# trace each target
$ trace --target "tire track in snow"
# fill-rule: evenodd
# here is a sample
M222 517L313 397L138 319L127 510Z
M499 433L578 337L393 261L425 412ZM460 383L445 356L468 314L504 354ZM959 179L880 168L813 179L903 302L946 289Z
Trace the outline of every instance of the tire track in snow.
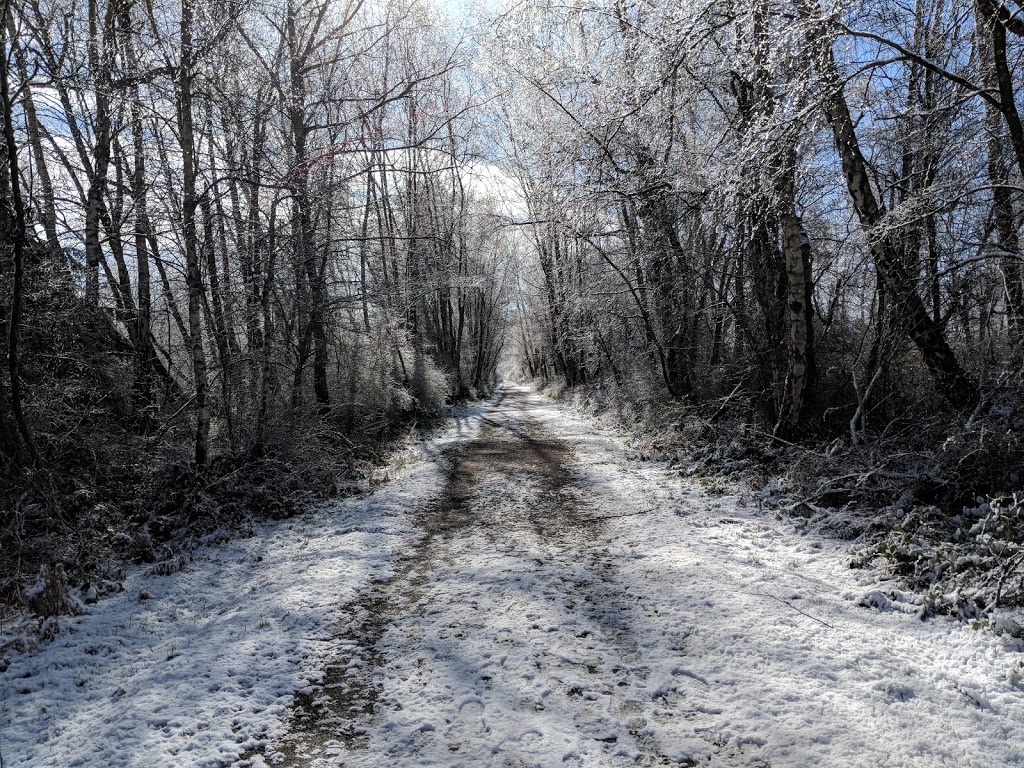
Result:
M339 631L339 651L316 692L302 699L295 711L292 734L279 745L273 763L286 766L395 765L686 765L707 764L716 748L701 754L665 754L652 726L653 719L672 720L678 702L652 701L642 648L628 621L637 597L616 584L617 571L605 548L606 527L588 511L590 500L573 471L573 450L530 419L520 394L498 399L474 440L450 450L444 497L421 513L421 537L398 561L392 577L371 586L346 609L352 623Z
M347 751L367 748L367 723L374 713L381 690L373 672L386 662L377 645L405 602L413 601L428 571L435 537L456 532L470 521L466 502L471 492L469 481L463 474L464 455L468 447L464 444L445 450L447 465L443 497L427 509L420 524L423 535L397 558L394 572L386 579L371 583L343 608L343 612L348 618L338 627L335 655L326 664L322 682L311 691L298 694L291 715L291 732L269 752L273 765L283 768L338 763L334 758ZM492 407L500 407L505 395L499 395Z

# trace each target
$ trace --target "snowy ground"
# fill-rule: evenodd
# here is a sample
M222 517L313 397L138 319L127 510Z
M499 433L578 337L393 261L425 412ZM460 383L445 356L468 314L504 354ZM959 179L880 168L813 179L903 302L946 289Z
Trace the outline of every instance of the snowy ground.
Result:
M995 766L1024 764L1024 698L1021 648L946 620L921 621L907 612L862 607L878 576L849 569L842 544L800 533L790 524L684 481L663 464L633 461L623 438L524 390L510 389L491 406L466 415L373 495L262 528L256 537L201 552L184 572L165 577L134 574L125 593L106 600L39 655L15 657L0 678L0 748L4 766L494 766L720 765L725 766Z

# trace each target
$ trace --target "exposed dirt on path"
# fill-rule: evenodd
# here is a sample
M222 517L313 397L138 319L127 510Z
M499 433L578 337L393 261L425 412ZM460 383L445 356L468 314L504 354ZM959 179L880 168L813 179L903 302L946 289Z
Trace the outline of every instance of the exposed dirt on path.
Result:
M632 684L646 680L637 642L621 617L626 597L614 584L615 568L601 548L603 522L593 514L574 473L572 448L528 417L519 392L511 391L498 397L474 439L447 451L445 484L441 497L420 514L421 537L399 557L391 577L372 585L345 608L350 620L339 627L337 657L328 665L322 685L297 701L291 734L275 747L274 764L286 766L383 765L385 755L374 757L366 735L372 725L410 705L388 682L422 679L417 695L451 698L447 733L437 734L434 727L413 733L404 752L410 758L424 752L451 756L451 765L460 765L488 735L483 699L492 699L499 679L510 692L505 707L535 722L556 698L560 718L573 718L559 727L578 731L599 750L604 765L679 765L687 762L666 758L647 729L642 704L627 695ZM500 667L431 691L430 678L452 661L451 648L440 649L436 640L448 640L477 664L502 651ZM460 600L459 590L445 590L445 585L469 576L475 583L471 605L480 620L467 624L446 610L445 602ZM490 550L496 557L497 574L466 572L461 555L473 551L475 561ZM531 743L541 741L542 729L525 727L521 762L507 756L502 765L530 765ZM550 756L552 762L570 765L592 764L569 744L563 755ZM488 616L512 610L521 618L511 626L489 626ZM541 589L531 589L518 578L504 575L512 559L512 569L523 568ZM552 610L571 616L571 633L555 622L542 621ZM524 654L529 670L507 663L509 656ZM627 732L634 743L624 751L618 741ZM551 678L541 686L526 684L546 676ZM626 727L607 728L609 718Z

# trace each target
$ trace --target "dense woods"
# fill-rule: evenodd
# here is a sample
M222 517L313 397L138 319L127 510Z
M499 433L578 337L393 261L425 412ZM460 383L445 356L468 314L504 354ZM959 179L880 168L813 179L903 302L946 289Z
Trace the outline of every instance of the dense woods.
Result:
M477 130L459 41L422 5L307 2L272 4L90 2L5 3L5 144L2 206L4 314L7 368L0 402L6 479L24 492L5 513L5 543L46 531L59 535L129 513L138 525L163 511L219 516L227 472L258 466L260 480L244 490L241 507L281 501L252 496L252 486L274 496L276 483L324 491L410 420L430 418L449 400L489 389L504 340L502 321L510 289L509 246L473 176L470 148ZM213 510L200 499L212 478L222 483ZM297 467L313 472L300 480L290 476Z
M0 185L0 317L6 363L0 379L0 458L3 462L2 595L9 598L47 561L102 559L120 540L133 556L150 559L180 525L226 523L243 513L285 513L301 492L336 493L387 440L453 402L486 394L502 371L578 390L704 446L717 442L744 455L800 444L788 470L813 507L860 503L957 511L981 494L1009 496L1020 487L1020 376L1024 352L1024 271L1021 260L1024 129L1020 112L1024 9L1016 0L943 0L845 5L812 0L532 2L481 9L457 25L444 9L416 0L226 0L4 0Z
M985 5L920 3L904 12L868 5L846 15L808 3L675 6L611 3L606 9L538 9L503 23L540 30L527 52L514 52L523 74L508 83L508 91L535 104L536 120L511 127L509 135L534 219L551 334L536 336L531 366L563 375L570 386L586 378L644 383L641 391L701 401L731 391L738 383L758 396L759 415L775 434L800 435L849 420L851 403L873 412L896 413L905 402L935 393L959 411L979 404L980 386L1014 365L1021 285L1015 235L1015 180L1021 168L1010 165L1010 142L1017 123L1011 72L1003 95L986 81L1013 64L1004 46L998 63L986 64L990 35L1005 39L1006 28L986 22ZM554 154L526 152L555 143Z
M874 476L882 453L915 457L896 473L910 499L951 509L979 494L1009 494L1018 487L1022 309L1020 100L1021 8L1012 1L835 4L755 1L743 3L622 3L517 6L494 22L498 42L489 56L498 80L503 168L520 182L534 251L534 284L522 322L522 356L530 374L572 387L585 383L628 410L699 433L697 443L720 435L726 421L760 442L834 443L826 459L842 446L878 446L865 467L817 466L814 472Z

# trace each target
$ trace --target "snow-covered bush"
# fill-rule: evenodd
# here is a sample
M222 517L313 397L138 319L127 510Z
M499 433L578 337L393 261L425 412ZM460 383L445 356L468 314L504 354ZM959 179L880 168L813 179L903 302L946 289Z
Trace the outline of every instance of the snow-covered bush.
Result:
M42 565L35 583L24 590L23 596L29 608L38 616L43 618L59 615L77 615L84 609L80 601L70 593L63 565L58 563L51 568L46 565Z
M914 507L897 526L876 545L875 550L893 573L901 577L913 588L922 591L927 612L950 613L1015 634L1022 633L1022 627L999 615L999 609L1024 608L1024 506L1021 499L1015 496L987 501L979 499L977 506L963 510L961 515L951 516L934 507Z
M38 624L30 634L42 640L47 640L60 633L65 629L61 617L79 615L85 611L84 605L70 590L63 565L59 563L51 566L41 565L36 582L24 590L22 595L25 603L38 620ZM26 648L31 647L35 640L31 637L26 637L22 640Z

